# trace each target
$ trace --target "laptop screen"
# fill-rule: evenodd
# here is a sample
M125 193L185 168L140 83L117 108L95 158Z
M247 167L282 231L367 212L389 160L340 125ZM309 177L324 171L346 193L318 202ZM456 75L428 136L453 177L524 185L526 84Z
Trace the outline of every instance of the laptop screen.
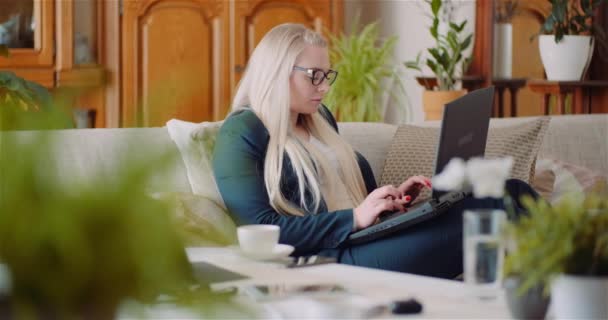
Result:
M485 88L473 91L447 104L444 109L435 162L435 169L434 174L440 173L452 158L461 158L465 161L473 157L480 157L484 156L489 125L494 99L494 87ZM433 189L432 197L436 199L446 192Z

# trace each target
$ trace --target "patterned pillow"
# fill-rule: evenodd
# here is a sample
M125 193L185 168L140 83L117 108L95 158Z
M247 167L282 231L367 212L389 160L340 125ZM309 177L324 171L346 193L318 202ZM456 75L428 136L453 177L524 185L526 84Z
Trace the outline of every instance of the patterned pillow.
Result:
M380 185L399 185L409 177L415 175L423 175L429 177L433 175L436 152L440 128L432 127L423 127L411 125L400 125L395 134L385 162ZM499 127L490 127L487 141L485 154L487 158L495 158L509 155L514 158L514 165L510 177L529 182L534 173L534 162L550 120L547 116L538 119L514 125ZM419 198L428 197L428 191Z

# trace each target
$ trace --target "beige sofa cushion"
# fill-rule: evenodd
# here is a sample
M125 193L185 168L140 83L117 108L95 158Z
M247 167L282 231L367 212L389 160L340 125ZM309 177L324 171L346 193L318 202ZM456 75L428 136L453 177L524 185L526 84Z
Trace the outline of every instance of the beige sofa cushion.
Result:
M435 127L422 127L411 125L400 125L395 134L387 156L381 180L380 185L392 184L399 185L409 177L416 175L423 175L429 177L433 175L438 139L440 129ZM491 127L488 134L488 141L486 147L486 157L491 158L512 156L515 161L510 177L519 179L528 182L533 175L534 167L534 162L550 120L546 117L513 125L497 128Z
M381 176L387 154L394 135L397 129L396 125L380 123L364 123L344 122L338 124L341 136L350 143L354 150L362 154L370 164L376 181L380 181Z
M551 117L551 122L546 134L538 155L539 158L546 158L557 159L593 170L602 174L608 177L608 114L588 114L586 115L560 115ZM492 119L491 125L502 126L508 126L537 118L535 117L527 118L510 118Z
M170 139L166 128L104 128L102 129L72 129L44 131L44 136L52 140L53 146L53 160L44 162L46 169L56 174L60 183L91 183L97 176L103 176L108 179L115 180L120 179L120 173L117 169L127 160L148 163L150 159L156 160L158 155L172 155L171 161L153 174L147 185L147 189L151 192L176 191L183 192L191 192L183 163L179 157L179 153L174 143ZM0 132L0 150L3 136L9 137L13 136L24 141L31 139L39 139L40 131Z
M221 126L222 122L209 122L195 123L172 119L167 124L167 128L170 136L177 146L184 164L190 185L194 194L201 195L214 202L224 208L224 204L213 175L212 161L213 151L217 134Z

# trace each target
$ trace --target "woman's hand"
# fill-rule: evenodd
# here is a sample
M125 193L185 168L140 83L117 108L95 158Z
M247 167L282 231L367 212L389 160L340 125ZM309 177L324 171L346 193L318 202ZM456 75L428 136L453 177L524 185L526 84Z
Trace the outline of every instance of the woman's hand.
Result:
M355 226L357 230L368 227L375 223L380 213L384 211L403 211L405 204L411 201L411 197L405 196L398 189L391 185L387 185L376 189L368 195L360 205L354 209Z
M432 188L431 180L429 178L422 176L412 176L400 185L397 189L404 195L408 195L411 197L410 202L413 202L417 198L423 188Z

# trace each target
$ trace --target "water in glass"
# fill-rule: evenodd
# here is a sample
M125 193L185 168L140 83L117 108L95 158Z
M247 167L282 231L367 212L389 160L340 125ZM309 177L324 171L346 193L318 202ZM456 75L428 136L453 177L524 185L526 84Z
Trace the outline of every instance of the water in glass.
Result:
M491 211L468 211L465 213L464 254L464 277L465 281L470 287L474 295L483 298L494 298L500 285L500 281L504 256L504 248L500 240L500 229L505 220L504 212L495 210Z

